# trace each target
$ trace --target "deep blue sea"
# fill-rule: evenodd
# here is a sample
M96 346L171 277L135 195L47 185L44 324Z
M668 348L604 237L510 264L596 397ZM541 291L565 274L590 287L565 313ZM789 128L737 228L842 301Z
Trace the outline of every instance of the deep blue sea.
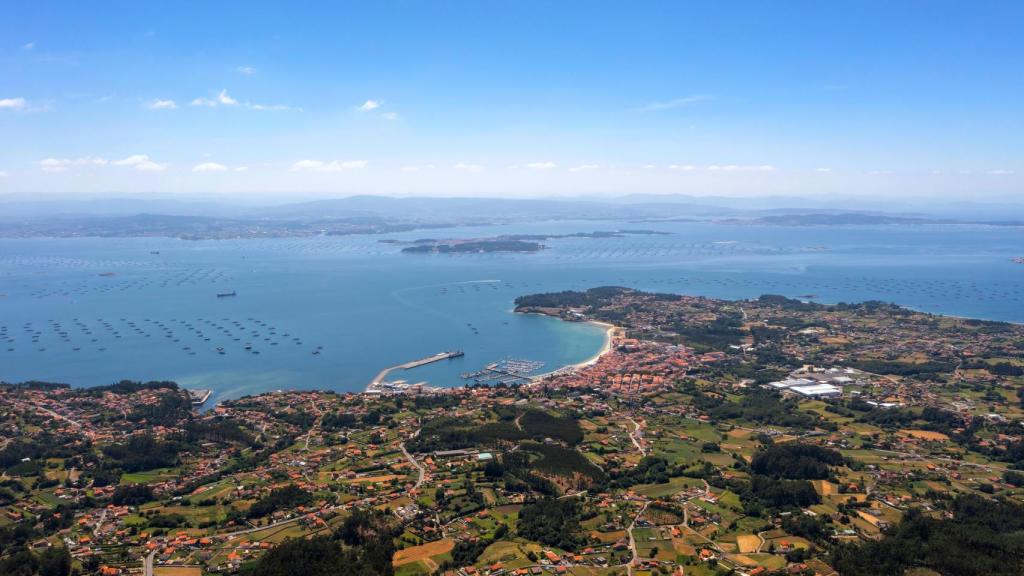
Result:
M455 348L465 351L464 357L394 374L390 377L447 386L462 385L459 374L507 357L543 361L545 371L587 359L603 346L604 332L595 326L511 313L516 295L608 285L727 298L750 298L766 293L815 298L822 302L885 300L933 313L1024 322L1024 266L1011 260L1024 255L1024 235L1019 228L952 225L897 227L774 227L695 223L562 222L408 232L403 234L255 240L189 241L170 239L0 239L0 381L44 380L91 386L126 379L171 379L189 387L214 389L212 401L275 389L362 390L380 369ZM547 240L547 250L533 254L412 255L383 240L493 236L497 234L586 232L619 229L655 229L669 234ZM236 297L218 298L216 294L235 291Z

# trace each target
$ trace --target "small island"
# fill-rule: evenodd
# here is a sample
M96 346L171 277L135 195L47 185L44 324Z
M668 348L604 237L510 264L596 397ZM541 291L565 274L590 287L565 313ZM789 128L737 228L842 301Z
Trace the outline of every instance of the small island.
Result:
M544 245L535 242L507 239L484 239L480 240L470 240L464 241L454 240L418 242L416 245L403 248L402 253L473 253L496 252L509 252L532 253L544 249Z

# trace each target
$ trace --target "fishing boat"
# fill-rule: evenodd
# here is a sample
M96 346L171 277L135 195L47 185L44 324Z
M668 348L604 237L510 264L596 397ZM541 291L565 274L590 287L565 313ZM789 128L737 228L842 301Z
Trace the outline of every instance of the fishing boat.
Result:
M216 296L219 298L229 297L233 297L237 296L237 295L236 291L230 291L232 292L218 293Z

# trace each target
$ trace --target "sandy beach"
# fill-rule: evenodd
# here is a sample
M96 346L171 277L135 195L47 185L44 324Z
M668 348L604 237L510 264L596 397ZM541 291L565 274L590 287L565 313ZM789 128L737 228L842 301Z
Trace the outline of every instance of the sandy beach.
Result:
M607 323L598 321L587 321L587 323L599 326L605 328L605 340L601 349L591 357L581 362L564 366L554 370L541 374L532 376L531 381L536 382L557 373L562 373L570 371L576 371L595 364L606 354L612 350L615 331L619 329L617 326Z

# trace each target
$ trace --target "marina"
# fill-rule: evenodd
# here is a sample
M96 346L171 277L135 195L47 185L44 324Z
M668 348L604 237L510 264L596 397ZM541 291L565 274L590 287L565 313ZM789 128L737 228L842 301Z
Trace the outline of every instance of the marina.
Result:
M477 385L503 385L510 386L528 383L530 376L544 366L544 362L509 358L488 365L480 370L461 374L461 378Z

